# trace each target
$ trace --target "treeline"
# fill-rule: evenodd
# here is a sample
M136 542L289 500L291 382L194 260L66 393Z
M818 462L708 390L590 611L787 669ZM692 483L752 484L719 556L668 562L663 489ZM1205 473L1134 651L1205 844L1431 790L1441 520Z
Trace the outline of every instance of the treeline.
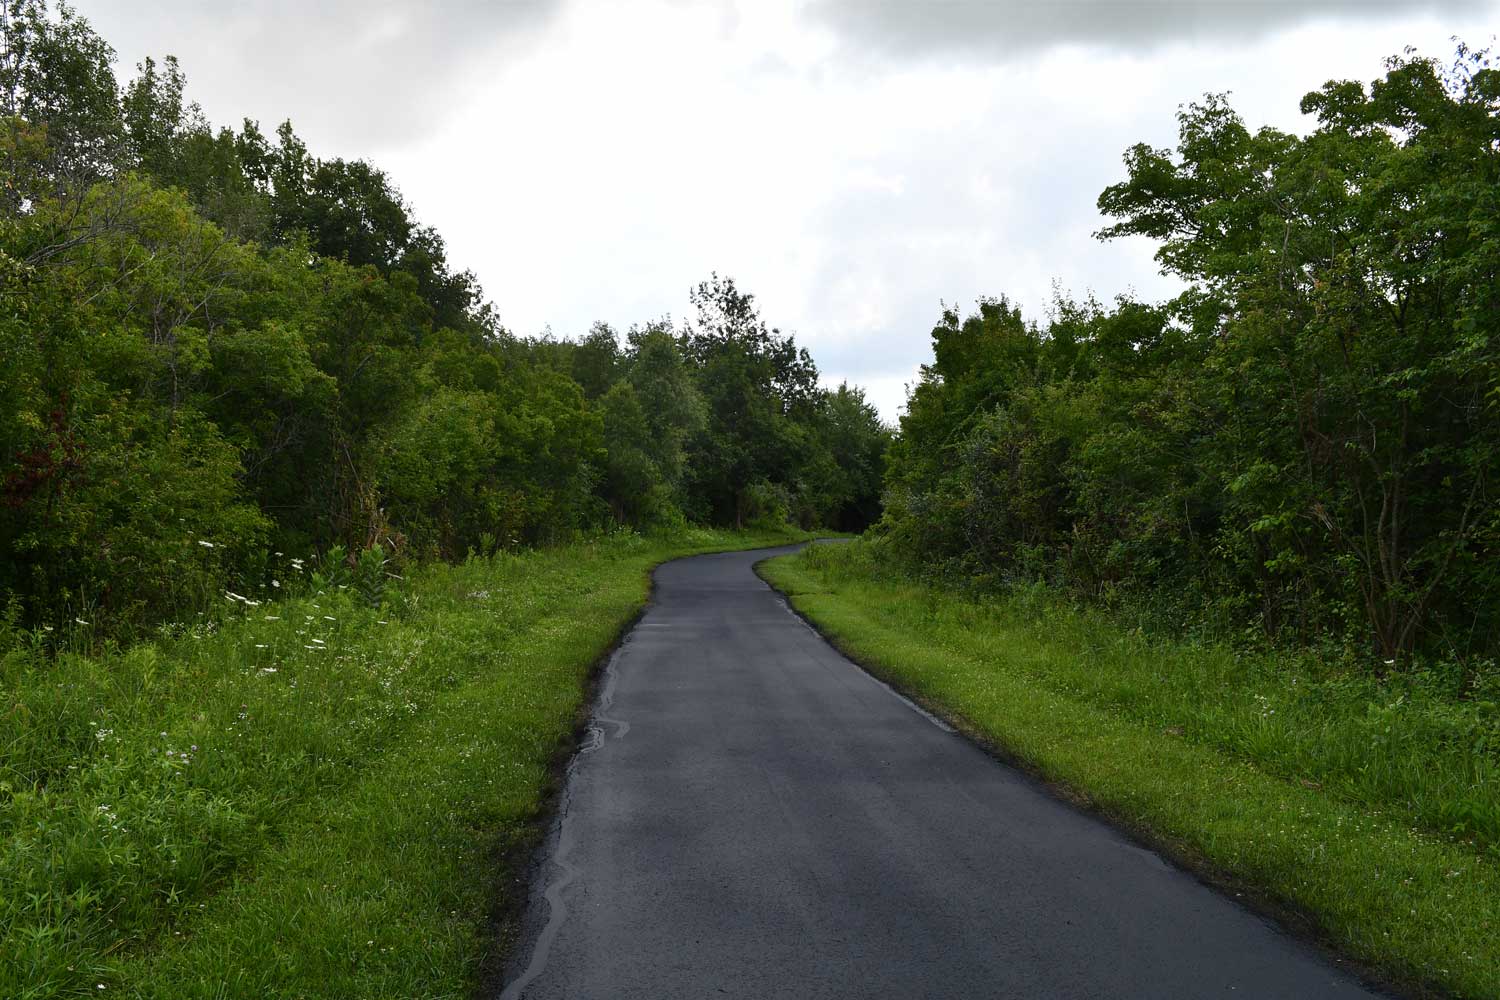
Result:
M1393 664L1417 655L1483 662L1500 652L1500 205L1500 77L1486 55L1461 48L1451 67L1418 57L1393 59L1373 86L1333 81L1301 102L1318 124L1305 138L1268 128L1251 131L1221 96L1182 109L1176 151L1135 146L1124 157L1129 176L1100 195L1099 208L1116 221L1100 237L1143 235L1157 241L1160 265L1189 284L1185 293L1161 305L1057 301L1046 323L1029 322L1005 298L983 302L972 316L948 310L932 333L935 358L911 393L889 473L883 531L912 558L988 581L1044 581L1105 601L1129 595L1169 610L1175 619L1269 633L1285 640L1327 643Z
M886 431L858 388L822 389L808 353L760 319L752 297L717 275L695 290L696 320L678 326L666 319L617 334L602 324L577 342L515 337L502 327L472 274L452 268L440 235L419 223L386 174L366 162L315 158L287 123L270 139L253 123L214 129L188 98L177 62L146 62L123 88L113 75L113 50L65 5L52 13L43 0L0 0L9 4L0 81L0 355L0 599L8 622L28 628L77 620L117 632L185 618L234 593L268 593L295 561L335 546L424 559L560 541L616 525L655 530L693 520L725 525L772 521L857 529L876 517Z

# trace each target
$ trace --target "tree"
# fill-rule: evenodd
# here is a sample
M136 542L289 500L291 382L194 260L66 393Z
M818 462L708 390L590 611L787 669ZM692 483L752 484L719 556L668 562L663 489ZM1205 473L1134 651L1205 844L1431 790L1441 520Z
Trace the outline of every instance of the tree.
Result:
M45 172L57 190L87 184L112 172L119 158L122 138L121 112L112 65L115 51L65 3L59 5L56 21L50 17L45 0L6 0L8 17L4 41L5 60L0 61L0 116L21 119L45 131L49 155Z
M732 280L715 275L695 289L691 297L698 314L697 324L690 327L685 341L708 412L707 432L695 449L692 463L696 486L712 518L741 527L754 513L751 488L758 483L787 485L798 445L790 433L791 420L810 411L816 396L816 369L806 351L796 347L793 339L765 326L750 294L740 292Z
M1304 140L1265 129L1252 135L1217 97L1183 111L1177 156L1138 147L1126 156L1131 178L1101 195L1100 208L1122 219L1103 235L1144 234L1160 239L1162 266L1197 282L1214 318L1204 330L1220 340L1209 360L1232 399L1223 468L1237 529L1258 537L1246 554L1269 570L1344 603L1364 616L1382 657L1409 655L1436 610L1463 606L1452 586L1478 554L1473 550L1495 494L1489 473L1497 456L1492 387L1495 321L1500 295L1493 218L1500 178L1500 77L1481 56L1461 49L1458 64L1446 75L1431 59L1395 58L1375 85L1333 82L1302 101L1320 126Z

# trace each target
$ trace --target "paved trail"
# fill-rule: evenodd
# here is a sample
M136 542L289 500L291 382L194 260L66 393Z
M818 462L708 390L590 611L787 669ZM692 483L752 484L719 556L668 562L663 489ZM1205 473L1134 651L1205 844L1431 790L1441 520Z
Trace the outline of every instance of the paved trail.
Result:
M519 998L1023 997L1028 998L1373 997L1314 951L1005 767L859 670L797 619L751 569L764 551L682 559L659 568L655 601L605 675L591 738L570 771L560 817L529 905L524 939L509 965L504 1000Z

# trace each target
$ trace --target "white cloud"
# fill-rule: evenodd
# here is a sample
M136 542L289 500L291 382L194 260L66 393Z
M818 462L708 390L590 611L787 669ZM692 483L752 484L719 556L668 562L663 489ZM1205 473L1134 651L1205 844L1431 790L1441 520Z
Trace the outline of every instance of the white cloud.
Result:
M1144 241L1098 244L1097 194L1122 176L1121 152L1135 141L1172 145L1177 107L1207 91L1227 91L1249 122L1304 129L1297 98L1330 77L1374 78L1383 57L1413 43L1438 56L1451 51L1451 34L1482 44L1492 29L1497 6L1390 4L1349 19L1340 3L1236 5L1240 13L1209 9L1144 44L1096 44L1110 11L1072 4L1073 19L1099 22L1013 52L989 53L971 24L972 44L954 59L937 29L916 24L912 59L868 32L895 32L931 5L887 2L860 8L869 24L848 23L853 5L789 0L613 3L602 0L448 8L421 29L409 64L385 57L420 8L384 0L371 16L307 14L281 0L228 7L245 52L226 54L228 28L201 12L174 26L164 14L129 30L182 57L192 89L219 121L249 115L326 123L305 131L316 152L369 156L388 169L424 218L446 235L454 262L475 270L512 330L577 335L599 318L619 327L686 310L688 289L715 269L756 294L768 322L795 331L828 376L865 384L886 417L893 419L927 347L942 301L966 306L982 295L1008 294L1040 317L1055 285L1108 298L1131 287L1149 299L1169 292ZM972 4L941 7L961 19L1018 4ZM278 59L267 54L276 38L301 31L307 36ZM1136 3L1131 9L1148 24L1174 3ZM1252 30L1234 19L1265 6ZM187 0L171 0L163 10L188 10Z
M164 0L128 4L110 0L82 0L74 5L120 53L123 80L145 56L177 55L188 72L192 93L216 121L234 124L249 116L270 127L290 117L302 132L325 149L356 156L409 143L427 133L452 110L452 96L465 90L481 62L536 38L565 0L318 0Z
M877 53L903 59L931 55L969 54L986 59L1017 57L1062 44L1082 43L1140 52L1182 40L1242 44L1316 19L1383 20L1426 11L1449 16L1471 15L1485 8L1485 0L1186 0L924 0L912 3L889 0L810 0L808 15L832 28L858 53Z

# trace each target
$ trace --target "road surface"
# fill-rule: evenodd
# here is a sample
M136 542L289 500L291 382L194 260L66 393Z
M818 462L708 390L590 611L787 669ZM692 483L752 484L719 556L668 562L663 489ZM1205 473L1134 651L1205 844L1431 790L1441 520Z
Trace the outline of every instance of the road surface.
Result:
M522 942L509 962L503 998L556 998L1023 998L1364 997L1375 996L1317 952L994 759L857 668L809 629L751 569L769 551L679 559L657 570L655 600L607 668L588 740L572 765L525 916Z

